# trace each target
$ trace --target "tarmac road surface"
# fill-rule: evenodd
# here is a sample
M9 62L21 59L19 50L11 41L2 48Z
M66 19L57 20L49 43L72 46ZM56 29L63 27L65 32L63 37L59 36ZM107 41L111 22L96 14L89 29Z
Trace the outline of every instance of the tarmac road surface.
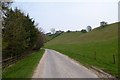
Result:
M98 78L96 74L95 74L91 71L85 67L79 64L73 60L66 56L56 51L48 49L46 49L44 54L37 67L36 70L35 70L33 75L32 78Z

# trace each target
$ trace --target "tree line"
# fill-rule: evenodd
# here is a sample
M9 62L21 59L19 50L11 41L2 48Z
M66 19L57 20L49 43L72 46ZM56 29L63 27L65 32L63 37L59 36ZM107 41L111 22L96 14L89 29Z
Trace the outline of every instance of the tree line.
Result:
M4 2L2 5L3 12L2 10L3 14L4 13L2 25L3 25L2 32L2 54L3 58L7 58L12 56L23 55L27 54L27 52L25 53L23 52L30 50L39 50L44 44L44 36L43 32L38 29L36 23L35 25L35 21L31 18L30 17L28 14L23 13L20 9L16 8L15 9L9 8Z

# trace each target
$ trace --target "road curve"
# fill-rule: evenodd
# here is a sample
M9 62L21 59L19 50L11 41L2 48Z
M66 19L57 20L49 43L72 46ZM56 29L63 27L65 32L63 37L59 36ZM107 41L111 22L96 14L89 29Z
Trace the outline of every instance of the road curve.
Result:
M64 55L56 51L48 49L46 49L44 54L37 67L36 70L35 70L33 75L32 78L98 78L96 74L95 74L91 71L85 67L77 63L71 59Z

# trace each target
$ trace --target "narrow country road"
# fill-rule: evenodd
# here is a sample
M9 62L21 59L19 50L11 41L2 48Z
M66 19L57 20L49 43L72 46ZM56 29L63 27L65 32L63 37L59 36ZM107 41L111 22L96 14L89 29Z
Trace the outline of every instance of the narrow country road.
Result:
M33 78L98 78L93 72L81 65L77 63L71 59L64 55L56 51L48 49L46 49L46 50L36 69L32 77Z

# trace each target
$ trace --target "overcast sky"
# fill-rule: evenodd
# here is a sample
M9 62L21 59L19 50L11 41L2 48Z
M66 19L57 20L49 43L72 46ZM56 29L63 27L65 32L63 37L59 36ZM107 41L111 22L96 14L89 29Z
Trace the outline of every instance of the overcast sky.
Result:
M50 32L50 28L55 28L57 30L63 30L65 31L70 30L74 31L76 30L87 29L85 28L89 25L93 28L97 27L99 26L101 21L105 21L109 23L113 23L118 21L118 1L120 0L89 0L89 3L88 0L23 0L16 0L13 5L14 7L16 6L26 13L29 13L30 17L34 19L38 24L39 22L39 27L41 27L44 31L45 32Z

